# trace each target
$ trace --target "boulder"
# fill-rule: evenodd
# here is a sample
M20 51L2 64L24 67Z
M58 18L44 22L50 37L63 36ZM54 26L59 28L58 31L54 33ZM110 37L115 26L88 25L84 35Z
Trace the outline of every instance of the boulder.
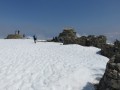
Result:
M101 79L97 90L120 90L120 54L116 54L112 59L111 57L111 60L107 63L105 72L103 78Z
M59 42L63 42L65 44L75 44L75 40L77 36L76 35L76 31L75 33L74 29L64 29L62 33L59 34L58 39Z
M62 33L60 33L58 37L61 38L71 37L72 38L76 38L76 31L75 33L74 29L64 29Z

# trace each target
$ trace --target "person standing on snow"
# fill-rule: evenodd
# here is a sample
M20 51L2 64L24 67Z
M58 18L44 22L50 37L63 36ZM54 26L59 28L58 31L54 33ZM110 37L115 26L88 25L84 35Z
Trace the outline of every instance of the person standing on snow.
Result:
M20 32L18 29L18 34L19 36Z
M34 41L35 44L37 39L36 35L35 34L33 37Z

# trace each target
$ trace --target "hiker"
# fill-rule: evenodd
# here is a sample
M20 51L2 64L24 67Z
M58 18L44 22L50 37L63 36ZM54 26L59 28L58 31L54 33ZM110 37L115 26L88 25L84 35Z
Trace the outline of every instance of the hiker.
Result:
M34 34L34 37L33 35L34 43L36 43L37 38Z
M18 36L20 32L18 29Z

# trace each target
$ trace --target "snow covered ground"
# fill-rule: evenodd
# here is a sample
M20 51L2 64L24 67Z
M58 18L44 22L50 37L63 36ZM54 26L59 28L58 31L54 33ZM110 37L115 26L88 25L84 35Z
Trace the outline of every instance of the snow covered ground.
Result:
M33 40L8 40L0 39L0 90L94 90L94 88L92 84L97 83L102 76L104 72L105 67L108 60L109 59L105 57L98 54L99 50L98 48L92 47L85 47L78 45L63 45L59 43L47 42L39 42L36 44L33 43Z

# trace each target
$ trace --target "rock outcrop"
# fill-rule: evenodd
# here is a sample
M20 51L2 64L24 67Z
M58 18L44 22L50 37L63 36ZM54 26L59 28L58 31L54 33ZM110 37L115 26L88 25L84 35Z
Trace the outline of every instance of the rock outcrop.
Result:
M58 38L64 38L62 39L69 38L76 38L76 31L75 33L74 29L70 28L72 29L64 29L62 33L59 34Z
M116 48L113 46L115 45L105 44L101 47L101 55L108 57L108 58L112 58L116 53Z
M115 55L112 59L111 57L111 60L107 63L106 70L102 79L101 79L97 90L120 90L120 54Z
M24 37L22 35L14 34L10 34L5 38L8 39L22 39Z
M63 42L65 44L74 44L75 42L75 40L77 36L76 35L76 31L75 33L74 29L70 28L71 29L64 29L62 33L59 34L58 39L59 42Z
M101 55L105 56L109 58L110 58L117 54L118 52L120 55L120 41L116 40L114 43L114 45L108 44L106 44L102 45L101 50Z
M106 36L102 35L96 36L92 35L86 36L77 37L76 32L75 33L74 29L70 28L72 29L64 29L62 33L59 34L59 36L53 38L51 41L58 42L62 42L64 44L78 44L84 46L94 46L100 48L101 48L103 44L106 44L106 39L107 41Z
M86 45L87 39L87 37L86 36L82 36L78 38L77 38L75 42L75 43L83 46L88 46Z
M114 43L114 47L115 47L117 53L120 53L120 41L116 40Z
M64 44L75 44L75 39L77 38L76 33L73 28L66 28L68 29L64 29L62 33L58 34L60 35L56 37L52 37L54 38L50 41L58 42L62 42Z

